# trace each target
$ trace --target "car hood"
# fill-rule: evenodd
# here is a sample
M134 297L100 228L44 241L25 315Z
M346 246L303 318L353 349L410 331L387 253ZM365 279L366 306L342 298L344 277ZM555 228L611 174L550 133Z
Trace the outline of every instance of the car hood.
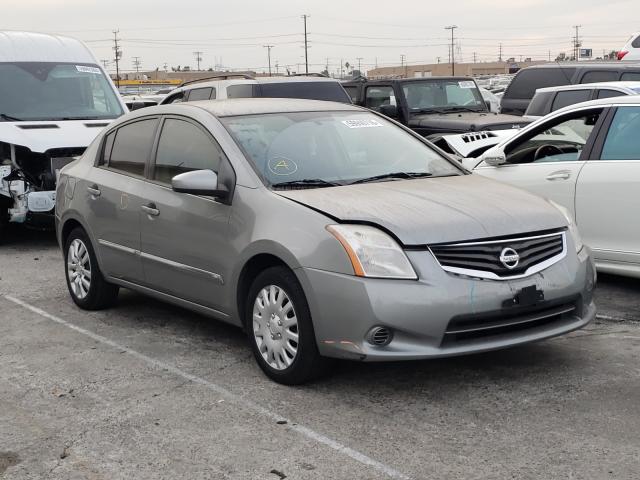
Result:
M104 127L114 120L82 120L60 121L46 121L0 122L0 141L11 144L27 147L33 152L43 153L50 149L59 148L87 147Z
M323 213L343 223L354 222L376 224L391 232L406 246L412 246L461 241L527 233L565 227L567 222L563 214L543 199L527 192L477 175L473 174L462 176L391 181L356 185L274 192Z
M408 125L412 128L418 128L427 129L433 132L470 132L486 130L503 130L522 127L532 122L521 117L487 112L457 112L453 113L412 115Z

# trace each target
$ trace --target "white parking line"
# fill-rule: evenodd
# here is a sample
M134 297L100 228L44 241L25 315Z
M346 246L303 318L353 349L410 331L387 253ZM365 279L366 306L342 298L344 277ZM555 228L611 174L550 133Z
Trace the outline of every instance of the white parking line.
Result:
M170 372L176 375L207 388L226 398L234 403L276 422L286 422L286 427L293 430L358 462L381 472L393 479L410 480L408 476L351 448L346 446L335 440L302 425L294 423L290 420L255 403L234 394L223 387L197 376L187 373L172 365L148 356L74 324L66 321L41 309L12 296L4 295L4 298L32 312L118 350L123 351L153 366Z
M597 319L610 321L623 322L628 321L623 318L602 314L597 314L596 317Z

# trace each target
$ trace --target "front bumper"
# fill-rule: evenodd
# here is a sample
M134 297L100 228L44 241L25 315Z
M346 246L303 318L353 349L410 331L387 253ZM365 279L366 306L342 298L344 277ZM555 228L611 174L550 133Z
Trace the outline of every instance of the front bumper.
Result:
M404 280L370 279L306 268L297 269L297 273L306 293L312 316L319 351L324 356L368 361L407 360L449 356L494 350L557 336L583 327L595 317L596 310L593 302L596 274L589 250L585 247L579 254L569 254L563 260L540 272L525 278L505 281L483 280L451 274L444 271L428 251L411 251L407 254L419 277L418 281ZM573 311L538 321L526 321L537 313L504 306L504 302L511 300L524 288L532 285L544 292L544 302L531 309L551 311L560 306L574 305ZM505 317L508 327L467 335L452 335L452 325L484 319L491 325ZM366 340L368 332L378 325L393 330L393 340L387 346L376 346Z

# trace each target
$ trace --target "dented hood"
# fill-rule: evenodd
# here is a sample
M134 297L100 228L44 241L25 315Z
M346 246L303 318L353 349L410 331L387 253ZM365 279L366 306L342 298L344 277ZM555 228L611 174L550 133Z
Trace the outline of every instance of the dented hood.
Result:
M114 120L91 120L51 121L36 121L12 122L0 121L0 142L27 147L33 152L43 153L52 148L64 148L87 147L106 125Z
M462 176L391 181L345 186L275 192L280 195L324 213L342 222L365 222L379 225L391 232L405 245L421 245L468 240L526 233L564 227L568 224L562 213L543 199L525 191L473 174Z

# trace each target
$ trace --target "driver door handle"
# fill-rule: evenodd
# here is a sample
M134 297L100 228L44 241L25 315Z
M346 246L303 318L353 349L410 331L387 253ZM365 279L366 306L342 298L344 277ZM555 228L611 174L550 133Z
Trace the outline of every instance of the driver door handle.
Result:
M161 212L157 209L155 204L153 203L149 203L149 204L141 206L141 209L146 213L151 216L159 216Z
M557 171L559 172L554 172L550 174L546 177L546 180L550 181L561 180L566 180L570 178L571 176L571 172L567 171Z

